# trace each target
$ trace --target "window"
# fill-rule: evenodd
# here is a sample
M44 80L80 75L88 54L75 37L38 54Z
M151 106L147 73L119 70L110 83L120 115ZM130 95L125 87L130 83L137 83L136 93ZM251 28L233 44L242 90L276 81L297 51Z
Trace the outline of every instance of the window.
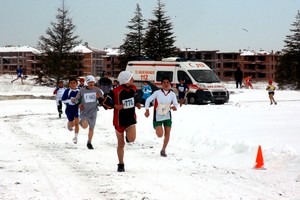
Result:
M218 77L216 75L212 70L188 70L191 75L195 81L199 82L200 83L219 83L220 81Z
M188 84L192 84L192 82L190 78L186 72L182 71L179 71L177 72L178 82L183 79L184 81L185 79L185 83Z
M266 66L264 65L258 65L258 69L262 70L266 69Z
M234 75L232 71L224 71L223 74L224 77L233 77Z
M173 72L171 71L157 71L156 78L157 81L161 81L163 77L169 77L172 83L173 79Z
M258 73L258 78L266 78L266 74L264 73Z

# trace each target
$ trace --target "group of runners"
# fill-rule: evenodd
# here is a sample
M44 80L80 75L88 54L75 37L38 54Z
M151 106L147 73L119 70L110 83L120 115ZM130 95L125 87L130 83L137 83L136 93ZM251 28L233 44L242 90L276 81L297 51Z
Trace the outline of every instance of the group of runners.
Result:
M127 71L122 71L118 77L118 86L114 85L108 93L104 93L99 87L95 86L96 81L94 77L90 75L85 78L85 86L79 88L77 84L77 79L73 78L69 79L69 88L61 91L63 87L60 82L54 92L57 98L57 106L60 118L62 113L59 101L61 95L61 102L66 105L65 113L68 119L67 126L68 130L73 131L73 129L75 134L74 136L73 141L76 145L78 140L79 126L80 126L84 129L89 128L88 134L87 147L89 149L93 149L92 140L97 117L97 113L99 104L105 105L105 109L113 109L113 123L117 140L117 154L119 163L117 169L118 172L125 172L124 159L124 153L125 141L129 143L134 142L136 138L136 125L137 121L136 116L136 108L140 109L142 105L137 99L136 92L137 88L133 83L133 74ZM158 137L164 137L163 144L160 153L162 157L167 157L166 149L169 142L172 123L171 110L176 112L178 105L176 95L171 89L171 82L169 77L164 77L161 81L162 85L161 89L154 92L145 100L145 118L150 116L149 108L151 103L153 103L154 112L153 121L153 126Z

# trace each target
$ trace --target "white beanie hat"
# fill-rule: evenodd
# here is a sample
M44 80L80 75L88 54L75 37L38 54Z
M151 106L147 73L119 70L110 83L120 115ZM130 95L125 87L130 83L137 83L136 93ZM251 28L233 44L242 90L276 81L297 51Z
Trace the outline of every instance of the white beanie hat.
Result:
M133 76L133 74L131 72L127 71L122 71L118 76L118 80L120 84L120 85L125 84L129 82Z
M89 74L86 78L86 82L87 84L92 81L96 82L95 81L95 80L94 76L90 75Z

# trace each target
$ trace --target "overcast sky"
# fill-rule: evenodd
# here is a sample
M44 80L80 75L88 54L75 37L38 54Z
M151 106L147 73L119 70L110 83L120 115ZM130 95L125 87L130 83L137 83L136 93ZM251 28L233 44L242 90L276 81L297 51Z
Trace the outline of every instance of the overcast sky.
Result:
M175 46L182 48L189 48L205 50L237 51L240 49L276 51L283 49L286 35L291 34L290 30L295 19L298 10L300 10L300 0L162 0L166 5L165 9L167 16L170 16L176 38ZM157 5L157 0L66 0L66 4L73 22L76 26L76 33L83 42L88 42L90 46L102 49L108 47L119 47L122 43L128 30L126 26L133 17L136 7L136 3L140 5L144 19L153 19L153 11ZM0 46L4 46L8 44L19 45L28 45L36 47L41 35L46 35L46 29L50 26L50 22L56 22L57 8L61 6L61 0L0 0Z

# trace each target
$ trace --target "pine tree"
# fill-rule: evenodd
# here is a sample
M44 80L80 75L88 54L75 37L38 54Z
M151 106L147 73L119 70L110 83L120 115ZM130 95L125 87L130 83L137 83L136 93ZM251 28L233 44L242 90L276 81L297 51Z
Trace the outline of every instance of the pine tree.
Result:
M58 80L72 76L76 76L79 74L83 67L81 64L83 58L81 54L77 52L73 52L72 49L82 41L78 41L79 36L73 36L75 30L75 26L72 22L72 19L68 17L68 10L66 9L63 0L62 7L57 9L58 13L56 16L57 23L51 22L51 29L49 26L46 32L47 36L40 36L39 46L43 52L41 59L43 63L43 69L47 75L54 78L58 81Z
M285 44L285 48L283 50L284 55L282 57L280 61L280 63L276 71L276 80L279 84L280 89L281 88L288 87L292 87L298 89L300 89L300 12L298 9L298 12L296 16L296 21L290 25L294 26L293 27L293 28L289 30L293 33L292 35L288 35L286 36L286 40L284 40Z
M175 40L175 36L173 36L172 28L173 28L172 24L170 21L170 17L166 16L166 13L164 9L166 5L160 2L162 1L158 0L157 7L153 12L155 19L149 20L148 25L148 27L145 35L144 44L145 51L146 55L150 57L155 60L160 60L165 57L169 57L174 55L175 48L173 44L174 44Z
M126 33L126 40L125 38L124 43L121 47L121 49L127 57L131 58L135 58L139 59L143 54L142 44L144 37L144 30L145 30L144 26L144 22L146 22L145 18L144 20L143 18L139 4L137 4L135 15L129 22L130 24L126 26L130 31L127 35Z

